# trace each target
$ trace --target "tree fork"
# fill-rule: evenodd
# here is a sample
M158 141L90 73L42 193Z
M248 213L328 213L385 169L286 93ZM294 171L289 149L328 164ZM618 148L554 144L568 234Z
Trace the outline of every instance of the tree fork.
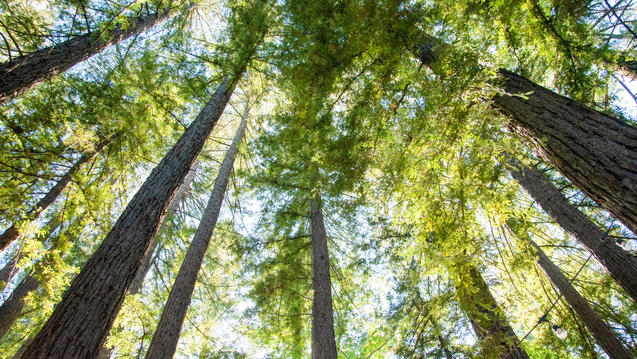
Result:
M131 25L128 29L122 29L120 24L116 24L114 30L109 30L105 39L102 33L88 33L55 45L14 59L0 65L0 105L5 103L21 95L38 84L47 80L109 47L158 24L165 20L175 13L173 8L169 8L163 11L130 19ZM187 12L193 8L194 4L189 4L186 8Z
M120 307L130 284L134 277L167 210L169 204L202 148L205 142L222 113L233 91L239 72L231 83L227 77L187 130L152 172L130 202L102 243L71 284L51 316L23 354L22 359L32 359L48 357L63 358L96 358Z

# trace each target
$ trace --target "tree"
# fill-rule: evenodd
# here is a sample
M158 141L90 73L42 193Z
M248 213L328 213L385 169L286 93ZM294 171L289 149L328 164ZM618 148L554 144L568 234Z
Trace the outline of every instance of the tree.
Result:
M111 46L158 24L175 14L175 7L170 6L164 9L156 9L154 13L137 16L112 25L112 29L108 23L105 28L98 33L89 33L11 60L0 66L0 104L3 104L21 95L41 82L45 81ZM186 11L190 11L195 6L191 3L186 7ZM129 25L123 25L126 21Z
M565 299L595 338L597 342L610 357L615 358L624 358L628 359L633 356L618 339L607 324L598 316L585 299L581 296L568 279L543 251L528 235L520 225L513 221L509 221L509 229L521 239L527 240L535 250L538 256L537 263L551 281L558 289L560 293Z
M184 134L150 175L125 210L113 228L73 282L49 319L22 356L25 359L38 357L44 355L63 355L96 357L121 304L125 294L155 234L171 200L222 113L232 93L236 79L231 81L227 76L210 100ZM79 329L84 335L77 335Z
M591 253L607 272L633 299L637 302L637 259L612 241L608 237L602 230L570 203L562 194L543 174L532 168L528 167L509 155L504 155L507 159L507 168L509 172L517 181L557 223L575 238Z
M186 313L190 303L197 277L217 222L236 155L247 126L249 108L247 104L238 128L221 166L201 221L199 225L180 268L156 329L149 348L146 354L146 358L173 358Z

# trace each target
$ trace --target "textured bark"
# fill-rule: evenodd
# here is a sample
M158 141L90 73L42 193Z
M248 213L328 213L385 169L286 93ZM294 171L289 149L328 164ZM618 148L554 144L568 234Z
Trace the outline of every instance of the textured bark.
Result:
M521 186L531 195L544 211L591 253L611 277L637 302L637 259L612 241L606 238L606 234L567 200L562 194L543 174L532 168L526 166L510 156L506 155L508 164L508 170Z
M9 329L11 325L19 316L24 306L24 298L31 292L37 289L40 285L37 279L33 275L29 274L18 284L9 297L0 307L0 339L4 336Z
M53 204L58 197L71 181L73 176L78 172L81 167L97 154L121 135L121 131L99 142L95 149L81 156L72 166L38 202L33 208L28 211L25 217L22 221L27 221L32 222L38 219L41 214L51 205ZM0 235L0 250L4 249L10 244L18 238L20 234L15 222Z
M618 339L610 328L597 314L590 306L586 300L581 296L566 277L560 270L545 254L535 243L531 241L532 245L536 248L539 259L538 263L549 279L557 288L569 305L577 314L589 331L590 331L600 347L613 359L633 359L631 354Z
M330 271L329 254L327 243L327 239L323 216L321 199L318 196L310 200L310 209L312 248L312 260L313 278L312 282L314 291L312 307L312 340L311 355L312 359L333 359L337 358L337 352L334 329Z
M199 225L180 268L172 288L146 355L147 359L168 359L172 358L176 350L181 330L196 282L197 277L219 216L228 182L238 150L238 146L242 139L247 125L248 107L246 106L242 119L232 142L220 167L213 189Z
M0 65L0 104L3 104L19 96L36 85L53 77L57 74L65 71L74 65L87 59L108 47L139 33L163 21L174 14L174 9L168 9L163 11L130 19L130 26L123 30L119 24L105 35L97 33L91 33L76 37L56 45L22 56L15 58L11 61Z
M95 358L114 320L126 293L147 251L171 200L185 177L223 111L234 88L227 78L219 87L215 93L183 135L149 176L130 202L100 246L84 266L81 272L73 281L47 322L23 355L23 359L40 358Z
M637 128L624 124L614 117L606 115L544 88L517 74L501 69L500 73L506 94L494 97L494 107L511 118L509 128L531 146L539 156L551 164L586 194L628 227L632 232L637 233ZM413 53L424 64L433 69L442 52L452 51L449 46L434 38L423 35L424 40L411 48ZM515 94L523 94L527 99Z
M150 248L145 255L141 265L131 283L128 292L130 294L136 294L141 291L145 278L151 266L153 257L158 250L159 244L159 238L154 237L151 242ZM166 216L172 215L179 208L179 204L183 201L187 193L189 193L191 189L191 185L195 177L200 162L197 160L195 162L177 191L176 195L169 205ZM111 348L103 346L100 350L98 358L103 359L107 359L111 357L113 351Z
M529 359L528 355L520 346L520 342L491 293L488 286L476 268L467 264L456 267L462 280L456 283L457 298L460 306L467 316L476 334L481 341L487 357L492 357L496 354L499 359Z

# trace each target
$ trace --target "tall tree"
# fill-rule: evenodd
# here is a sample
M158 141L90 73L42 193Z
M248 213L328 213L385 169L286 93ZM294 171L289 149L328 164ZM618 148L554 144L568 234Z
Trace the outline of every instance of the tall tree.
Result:
M69 169L42 198L38 201L36 205L27 212L24 219L30 223L38 219L41 214L50 206L51 206L70 182L75 174L80 170L81 166L88 162L92 158L120 136L121 131L109 136L98 143L93 150L82 155ZM20 236L18 223L14 223L0 235L0 250L4 249Z
M575 185L633 231L637 234L637 150L637 128L624 123L616 118L591 109L582 104L544 88L519 75L500 68L499 73L505 93L497 96L493 100L493 106L510 117L509 129L517 134L533 148L541 158L550 163ZM413 52L423 64L435 69L445 52L453 52L450 46L430 36L422 36L425 40L419 41L413 48Z
M322 210L321 197L317 195L310 200L310 213L312 248L312 269L313 276L312 283L314 291L314 295L312 305L312 359L337 359L337 351L334 332L333 313L331 288L329 252Z
M18 57L0 65L0 104L3 104L17 97L38 84L47 80L109 47L160 23L176 13L176 7L168 7L164 9L157 9L154 13L137 16L126 20L128 24L123 26L123 22L115 23L112 28L106 27L103 31L85 34L47 48L42 49L26 55ZM191 2L186 8L187 12L194 6Z
M611 358L627 359L634 358L628 350L619 340L610 328L598 315L593 309L588 302L574 287L571 282L553 262L549 258L544 252L529 236L519 224L508 220L507 225L512 232L519 238L528 242L535 250L538 256L537 262L540 267L557 289L594 337L598 344Z
M220 213L228 182L240 144L247 126L249 108L246 104L241 121L231 144L222 163L206 207L199 225L180 268L158 324L149 348L146 354L146 358L172 358L177 348L178 340L199 272Z
M529 357L525 350L520 346L520 342L492 294L482 276L474 266L466 262L457 264L452 269L457 272L458 278L455 282L458 302L469 319L474 330L481 341L485 357L497 357L503 359L528 359Z
M567 200L564 196L542 173L525 165L506 153L508 171L517 181L554 220L586 248L595 258L612 278L637 302L637 259L629 253L607 238L608 236L596 225Z
M142 261L165 213L170 202L223 111L233 91L237 78L242 73L238 73L233 80L226 78L183 135L149 176L128 205L113 228L73 282L47 322L24 353L23 358L37 358L45 356L96 357L121 305L126 292Z

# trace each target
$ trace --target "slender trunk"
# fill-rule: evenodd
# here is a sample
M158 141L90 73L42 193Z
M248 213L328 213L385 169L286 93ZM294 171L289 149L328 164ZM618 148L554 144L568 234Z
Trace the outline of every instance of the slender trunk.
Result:
M621 56L618 60L614 61L603 60L602 65L608 69L608 70L629 78L634 81L637 81L637 60L626 60L624 56Z
M451 352L448 347L448 343L446 341L442 336L443 335L437 335L437 338L439 342L441 349L445 355L446 358L449 359L453 359L453 356Z
M493 107L512 118L508 127L534 148L538 155L550 163L586 194L628 227L632 232L637 233L637 128L623 123L617 119L594 110L542 87L517 74L501 69L499 73L507 94L494 97ZM447 45L431 37L427 37L418 46L414 46L412 52L426 65L436 69L436 62L442 52L454 51ZM515 96L521 94L527 97Z
M610 240L606 239L606 234L567 200L562 194L543 174L532 168L528 167L506 154L509 172L517 181L555 221L589 251L612 278L637 302L637 259Z
M108 30L106 35L99 33L90 33L76 37L66 41L14 59L0 65L0 104L3 104L19 96L28 90L79 63L100 52L106 48L141 32L160 23L175 13L174 8L170 8L160 12L128 19L130 25L124 28L118 23L113 30Z
M159 247L159 238L155 237L152 240L150 247L143 260L141 265L131 283L128 292L130 294L138 294L141 290L146 276L151 266L154 257ZM184 182L179 188L174 198L169 205L166 216L172 215L178 209L179 205L184 199L187 193L190 192L191 186L196 174L196 171L200 163L197 159L194 163L192 167L186 176ZM112 349L103 345L97 358L104 359L110 358L112 354Z
M41 283L31 274L28 274L18 285L7 299L0 307L0 339L4 336L12 324L19 316L24 306L24 298L31 292L37 289Z
M8 283L11 279L15 272L16 266L22 257L19 250L13 256L3 267L0 271L0 282ZM59 219L55 216L50 219L46 226L47 230L46 231L48 237L59 228L61 224Z
M577 314L587 328L592 334L601 348L613 359L630 359L634 357L631 354L618 339L610 328L597 314L590 306L586 300L577 291L566 277L560 270L529 237L532 245L536 248L538 256L538 264L550 280L558 289L569 305Z
M172 358L176 350L180 334L185 317L202 263L219 216L228 182L239 146L245 132L249 108L246 106L243 116L231 145L220 167L213 189L199 225L180 268L156 329L146 355L147 359L168 359Z
M31 343L35 337L35 335L31 334L24 342L16 352L13 356L12 359L22 359L22 356L26 350L26 349Z
M326 233L322 211L322 205L320 196L310 199L310 209L312 248L312 260L313 278L312 282L314 291L312 307L312 344L311 355L312 359L333 359L337 358L337 351L334 331L329 256Z
M81 156L72 166L38 202L34 207L30 209L22 221L27 221L31 223L39 218L39 217L49 206L53 204L58 197L71 181L73 176L80 170L81 166L88 162L94 156L99 153L107 146L120 136L122 132L118 132L108 138L103 140L98 143L95 149ZM0 250L4 249L19 237L19 233L18 224L14 223L0 235Z
M187 129L180 139L151 173L128 205L102 243L71 284L51 316L23 355L24 359L31 358L56 357L95 358L115 318L130 285L156 232L169 204L223 111L234 88L234 84L226 78L192 124Z
M501 359L529 359L528 355L521 347L517 337L490 291L488 286L476 268L468 264L457 267L461 279L456 285L457 295L460 306L467 316L476 334L482 343L485 357L497 357Z

